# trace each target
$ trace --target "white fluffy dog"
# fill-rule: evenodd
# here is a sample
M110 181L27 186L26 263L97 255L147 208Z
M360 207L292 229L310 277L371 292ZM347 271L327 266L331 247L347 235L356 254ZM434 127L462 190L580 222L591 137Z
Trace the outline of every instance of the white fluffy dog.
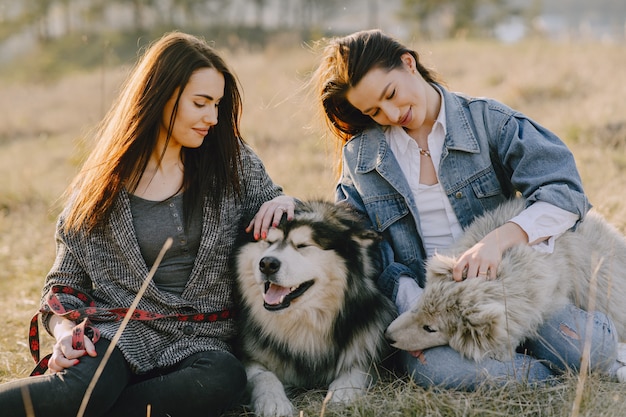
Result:
M553 254L540 253L526 245L519 245L505 252L497 271L497 279L489 281L483 278L472 278L456 283L452 277L452 270L458 256L477 242L488 233L513 217L524 208L524 200L514 199L476 220L465 232L463 237L454 247L449 255L436 255L427 262L427 281L424 292L415 306L392 322L385 335L393 346L406 351L419 351L432 347L448 344L464 356L479 361L486 356L502 360L510 358L517 346L527 338L532 338L546 316L569 301L584 309L589 306L592 284L595 289L595 309L605 313L615 322L619 336L623 339L626 332L626 239L597 213L591 211L575 231L569 231L557 239Z

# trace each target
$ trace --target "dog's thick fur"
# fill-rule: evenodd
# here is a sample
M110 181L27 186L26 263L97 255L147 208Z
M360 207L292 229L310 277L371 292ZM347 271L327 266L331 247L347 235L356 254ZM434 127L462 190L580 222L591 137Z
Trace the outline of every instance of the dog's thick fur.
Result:
M472 278L456 283L452 277L452 270L458 256L477 242L488 233L513 217L524 208L524 200L514 199L478 219L469 227L449 255L436 255L428 261L425 291L413 308L396 319L386 331L386 336L393 346L408 351L417 351L448 344L464 356L479 361L486 356L503 360L511 357L517 346L527 338L532 338L546 316L570 301L585 310L589 305L589 296L593 280L596 290L595 309L607 314L615 323L619 336L623 339L626 334L626 239L596 212L590 212L575 231L568 231L556 240L553 254L541 253L526 245L516 246L505 252L497 271L497 279L489 281L483 278Z
M315 388L326 387L333 392L331 402L349 402L364 391L372 381L371 372L389 347L384 338L384 331L395 316L393 303L378 290L375 284L379 237L377 233L364 227L362 219L346 207L325 202L313 201L300 204L292 221L282 221L278 227L270 229L267 239L244 244L236 256L238 285L242 306L242 349L247 373L251 405L258 416L291 416L294 410L283 387Z

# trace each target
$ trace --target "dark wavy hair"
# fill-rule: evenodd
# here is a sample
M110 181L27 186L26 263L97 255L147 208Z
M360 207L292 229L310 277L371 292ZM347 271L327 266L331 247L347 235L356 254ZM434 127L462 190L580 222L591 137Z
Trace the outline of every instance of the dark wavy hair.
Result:
M176 118L179 99L192 74L198 69L213 68L223 75L225 80L224 95L218 108L218 123L210 129L201 146L193 149L183 147L181 156L184 167L183 187L184 191L183 205L186 219L190 218L193 210L200 209L205 196L217 207L225 194L230 192L240 195L240 151L243 141L240 134L241 98L238 81L223 60L207 42L194 36L178 32L171 32L149 46L128 77L119 96L95 131L96 145L66 193L71 197L71 204L65 219L65 230L91 230L107 220L118 194L124 187L133 193L146 167L156 145L165 105L174 94L178 95L169 122ZM170 130L167 137L169 141L174 123L170 123Z
M316 99L321 108L320 112L332 134L344 143L354 135L376 124L370 117L363 114L348 102L346 95L351 88L357 85L370 70L378 68L390 71L402 66L401 57L406 53L410 54L415 58L417 70L427 82L437 82L438 77L434 71L428 69L421 64L417 52L408 48L392 37L385 34L379 30L358 31L348 36L330 39L322 52L321 61L313 75L312 82Z

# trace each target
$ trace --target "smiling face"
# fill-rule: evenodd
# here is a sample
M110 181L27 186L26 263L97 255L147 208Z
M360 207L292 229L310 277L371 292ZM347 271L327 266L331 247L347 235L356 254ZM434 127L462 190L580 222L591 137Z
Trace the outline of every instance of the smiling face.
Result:
M165 105L162 120L159 136L159 142L165 143L172 113L178 99L178 105L168 147L173 148L187 147L196 148L201 145L210 128L218 123L218 106L224 94L225 81L223 75L214 68L202 68L195 71L190 77L179 98L177 89Z
M416 69L414 58L409 54L404 54L402 58L403 66L390 70L379 68L373 68L361 79L359 83L348 91L346 97L353 106L379 124L385 126L391 125L400 126L408 130L418 130L425 125L432 125L438 113L440 103L439 95L432 85L425 81Z

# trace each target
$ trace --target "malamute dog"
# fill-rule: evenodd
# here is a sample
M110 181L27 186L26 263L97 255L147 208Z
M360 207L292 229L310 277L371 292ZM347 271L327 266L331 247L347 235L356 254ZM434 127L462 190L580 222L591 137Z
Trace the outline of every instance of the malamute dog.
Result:
M251 404L256 414L264 416L291 416L295 411L283 387L328 387L334 402L348 402L365 390L371 382L373 366L380 362L389 346L384 338L384 330L395 316L395 306L376 287L379 235L364 227L361 218L344 206L315 201L300 204L292 221L284 221L276 228L270 229L266 240L243 244L236 258L239 290L242 305L241 330L243 356L247 371Z
M569 301L585 310L589 305L589 297L592 279L596 282L595 309L607 314L614 321L621 342L626 335L626 239L597 213L591 211L575 231L569 231L557 239L553 254L541 253L526 245L519 245L505 252L497 271L497 279L489 281L484 278L472 278L456 283L452 277L452 269L456 262L456 257L471 247L488 233L513 217L524 208L524 200L516 199L477 219L466 231L450 255L436 255L428 261L425 290L417 304L409 311L398 317L387 329L386 336L393 346L408 351L420 351L431 347L448 344L463 355L478 361L487 356L502 360L510 357L520 343L526 338L532 338L546 316Z

